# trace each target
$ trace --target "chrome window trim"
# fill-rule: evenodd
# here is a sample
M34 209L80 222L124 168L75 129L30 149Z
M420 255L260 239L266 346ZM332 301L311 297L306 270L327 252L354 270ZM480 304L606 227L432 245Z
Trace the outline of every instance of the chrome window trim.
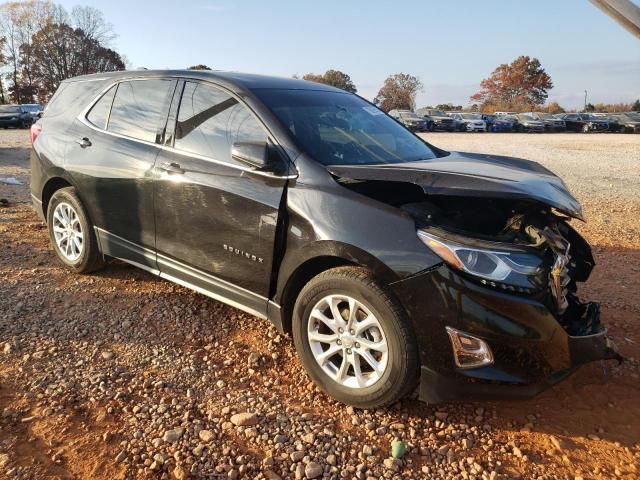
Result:
M215 164L273 179L295 179L299 176L297 172L290 175L277 175L270 172L265 172L249 167L235 164L210 157L189 152L182 151L176 148L147 141L108 131L100 128L94 125L87 119L87 115L93 107L102 97L106 93L114 86L126 81L143 81L153 79L182 79L189 82L189 77L173 76L165 76L160 75L138 78L126 78L120 79L110 84L97 95L79 114L76 118L84 125L98 132L122 139L136 142L188 157L211 162ZM254 115L262 126L266 129L270 137L272 137L271 133L260 119L256 117L255 113L236 95L224 88L212 82L198 79L191 79L192 81L208 83L223 90L234 98ZM289 164L294 168L297 167L289 160ZM110 110L109 119L111 114Z

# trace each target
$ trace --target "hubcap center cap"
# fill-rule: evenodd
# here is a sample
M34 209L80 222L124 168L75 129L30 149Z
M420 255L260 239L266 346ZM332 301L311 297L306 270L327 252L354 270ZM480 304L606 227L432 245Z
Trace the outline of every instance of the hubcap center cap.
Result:
M343 348L351 348L355 345L355 340L351 335L347 334L343 334L340 338Z

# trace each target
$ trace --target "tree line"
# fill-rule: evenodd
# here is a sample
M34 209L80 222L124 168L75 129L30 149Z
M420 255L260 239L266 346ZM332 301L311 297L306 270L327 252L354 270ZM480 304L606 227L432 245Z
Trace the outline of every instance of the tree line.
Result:
M63 80L74 76L110 71L125 70L126 59L109 46L116 35L100 10L89 6L76 6L70 11L47 0L8 1L0 6L0 103L21 103L46 102L55 91Z
M510 63L500 65L486 78L481 81L479 91L471 96L467 107L450 103L437 105L433 108L445 111L471 111L487 113L499 111L513 111L517 112L540 111L551 113L562 113L567 111L556 102L547 103L548 93L553 87L553 82L537 58L526 56L520 56ZM423 84L418 77L403 72L388 76L372 102L383 110L402 109L414 110L417 93L423 89ZM356 87L346 73L335 70L329 70L322 75L312 73L304 75L303 79L331 85L355 93ZM632 103L605 104L601 103L595 105L587 104L584 111L602 112L640 110L640 99Z

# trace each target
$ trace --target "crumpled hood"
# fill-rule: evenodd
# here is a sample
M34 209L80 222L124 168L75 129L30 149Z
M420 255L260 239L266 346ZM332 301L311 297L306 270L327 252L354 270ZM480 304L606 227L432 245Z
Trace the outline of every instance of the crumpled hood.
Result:
M435 159L395 164L373 165L335 165L326 167L329 172L335 176L359 180L393 181L414 183L422 187L426 194L477 197L524 199L535 200L554 208L565 214L584 221L581 205L570 192L562 180L543 166L532 161L510 157L460 152L451 152L450 155Z

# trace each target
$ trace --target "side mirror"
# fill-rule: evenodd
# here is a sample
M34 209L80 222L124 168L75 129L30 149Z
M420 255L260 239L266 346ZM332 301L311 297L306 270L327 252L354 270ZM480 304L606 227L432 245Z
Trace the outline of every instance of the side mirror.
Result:
M269 146L267 142L235 142L232 146L231 153L232 159L248 165L254 169L259 171L273 173L277 175L285 175L285 164L277 153Z
M268 161L268 147L266 142L237 142L232 145L231 155L234 160L247 164L255 168L261 168L267 165Z

